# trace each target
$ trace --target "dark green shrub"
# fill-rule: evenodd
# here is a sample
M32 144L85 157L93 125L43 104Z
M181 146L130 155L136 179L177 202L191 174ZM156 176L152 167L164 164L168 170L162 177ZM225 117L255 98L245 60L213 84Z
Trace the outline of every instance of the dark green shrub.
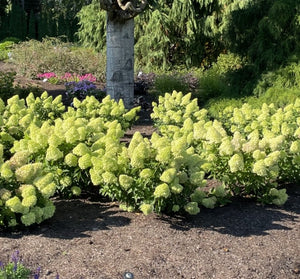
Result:
M298 98L300 97L300 88L283 88L271 87L263 94L258 97L254 96L235 98L214 98L210 100L206 103L206 107L208 110L210 117L218 119L220 114L226 107L230 106L236 108L240 108L244 103L248 103L254 108L260 108L264 103L268 105L273 104L277 108L284 107L294 102Z
M261 78L258 83L253 92L255 96L260 96L265 93L268 89L273 88L280 88L284 89L291 88L300 88L300 62L293 62L288 65L284 67L280 67L278 70L274 71L270 71L262 75Z
M197 97L200 104L205 104L209 99L223 96L228 98L232 98L236 96L239 88L235 83L232 76L239 76L244 70L247 64L246 59L231 53L227 54L220 54L216 62L212 64L212 67L207 70L202 69L197 71L196 74L199 80L198 86L194 96Z
M151 89L151 93L157 95L163 95L167 92L173 92L173 90L179 91L185 94L189 92L190 91L189 84L184 80L184 76L174 73L172 74L166 74L157 76L154 81L153 88Z
M13 90L13 85L16 74L15 72L0 72L0 98L5 100L9 98L13 93L14 89Z
M205 106L208 111L209 116L215 119L218 119L221 112L223 112L225 108L230 106L235 107L241 107L243 104L244 103L242 98L238 99L230 98L213 98L207 102Z
M28 96L29 93L33 93L35 97L36 96L40 96L42 94L42 90L38 87L30 85L24 85L16 84L15 86L14 81L16 76L16 72L0 72L0 98L4 101L5 101L15 95L19 95L20 98L24 98Z

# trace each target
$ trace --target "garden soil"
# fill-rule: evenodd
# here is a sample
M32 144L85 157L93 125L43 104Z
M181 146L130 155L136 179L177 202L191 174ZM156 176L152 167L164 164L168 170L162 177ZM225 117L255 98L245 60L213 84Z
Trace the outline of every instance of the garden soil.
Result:
M70 279L123 279L125 272L130 272L136 279L159 278L164 279L183 278L208 279L212 278L223 279L237 278L242 279L295 279L300 277L300 185L287 185L289 199L283 207L261 205L250 199L234 199L229 205L211 210L203 208L198 216L171 216L151 214L147 216L137 213L130 213L119 210L118 204L89 197L69 200L53 199L57 209L54 217L40 224L21 231L0 231L0 261L7 262L14 251L18 250L23 260L24 265L33 270L41 266L41 278L51 278ZM145 110L141 114L140 122L126 133L128 138L138 129L143 135L149 136L154 130L149 120L149 111ZM43 83L38 84L52 94L59 94L64 89ZM28 81L19 78L20 83Z

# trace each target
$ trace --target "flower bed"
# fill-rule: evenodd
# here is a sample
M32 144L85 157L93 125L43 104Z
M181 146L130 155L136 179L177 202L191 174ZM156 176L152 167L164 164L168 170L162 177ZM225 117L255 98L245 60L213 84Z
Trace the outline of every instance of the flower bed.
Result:
M92 96L81 101L74 97L73 106L65 112L60 97L53 99L45 93L39 99L30 95L24 100L20 100L17 96L9 99L7 105L1 104L2 119L1 124L1 164L0 171L3 188L0 193L0 225L6 227L22 224L27 226L51 217L55 211L50 199L55 193L67 197L79 194L88 187L97 188L99 193L119 202L122 209L129 211L139 210L146 214L157 212L199 214L201 207L212 208L226 203L235 195L255 198L262 203L281 205L287 200L286 190L278 188L280 182L290 182L299 181L300 135L300 100L284 108L264 105L259 109L252 109L248 104L239 109L227 108L218 120L210 120L206 110L200 110L196 100L191 100L191 95L174 92L159 98L159 104L154 103L152 118L158 130L149 139L136 132L128 146L120 141L124 133L135 121L138 108L127 111L121 100L118 104L106 96L101 103ZM222 185L206 190L206 178L216 178Z

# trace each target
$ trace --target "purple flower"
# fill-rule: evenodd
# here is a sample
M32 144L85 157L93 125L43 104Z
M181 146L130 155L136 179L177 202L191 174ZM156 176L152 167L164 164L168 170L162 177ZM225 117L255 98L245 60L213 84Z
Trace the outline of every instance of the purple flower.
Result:
M11 260L14 264L14 269L13 267L14 273L17 269L17 267L20 260L19 253L19 252L17 249L12 255Z
M4 263L3 265L2 261L0 261L0 269L3 270L4 268Z
M42 268L38 267L34 275L34 279L39 279L40 275L40 271L41 269Z
M94 92L97 88L95 84L94 83L87 80L83 80L76 82L74 81L65 83L66 89L66 93L72 100L75 96L76 97L81 100L85 98L88 95Z

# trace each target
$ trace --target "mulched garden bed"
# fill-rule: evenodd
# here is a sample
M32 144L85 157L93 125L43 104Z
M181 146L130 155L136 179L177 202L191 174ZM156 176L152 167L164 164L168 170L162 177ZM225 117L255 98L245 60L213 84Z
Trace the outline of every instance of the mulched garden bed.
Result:
M120 211L116 203L91 198L66 200L55 198L56 212L53 218L23 231L0 232L0 261L7 262L14 251L19 250L25 265L33 270L41 266L41 278L56 278L57 273L61 279L80 279L123 278L125 272L131 272L136 279L157 278L165 279L180 278L217 278L228 279L232 278L291 279L300 278L300 185L291 185L287 187L290 196L284 207L263 206L250 199L234 199L232 203L212 210L202 209L198 216L169 216L152 214L148 216ZM148 137L154 130L149 119L149 110L145 110L137 124L125 134L128 139L137 130ZM40 82L38 83L52 95L60 94L64 88ZM20 77L18 82L29 82Z

